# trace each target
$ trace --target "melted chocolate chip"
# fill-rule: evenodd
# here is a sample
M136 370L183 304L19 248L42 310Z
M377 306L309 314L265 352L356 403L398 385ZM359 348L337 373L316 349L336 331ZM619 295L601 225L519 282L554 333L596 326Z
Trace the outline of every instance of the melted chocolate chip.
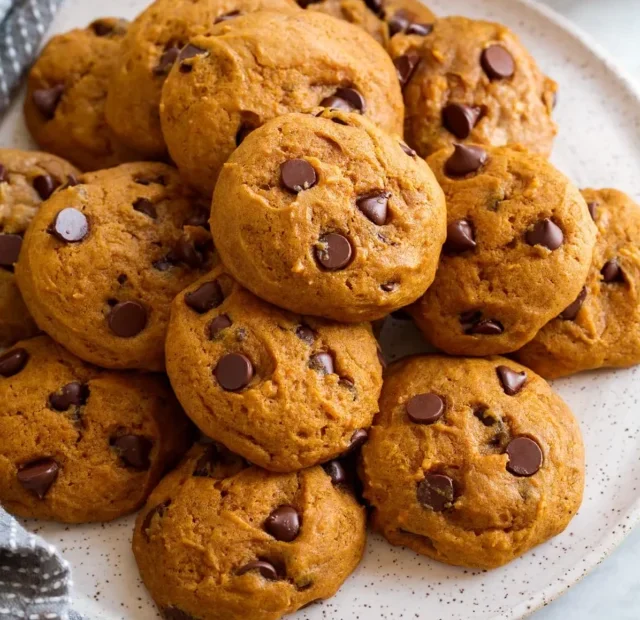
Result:
M330 477L333 485L341 485L347 483L347 477L346 472L342 464L338 460L334 460L329 462L322 465L323 469Z
M184 298L187 305L192 309L200 314L204 313L219 306L224 300L223 294L219 284L215 280L201 285L198 289L186 294Z
M613 258L605 263L601 270L601 274L603 279L603 282L608 283L620 282L624 282L624 276L619 262L617 258Z
M130 434L117 437L111 440L111 445L117 452L120 458L128 465L136 469L147 470L150 466L149 456L153 445L149 439L138 435Z
M56 392L49 395L49 405L54 409L58 411L66 411L73 406L79 407L85 405L89 395L89 391L87 386L79 382L72 382L65 385Z
M42 200L47 200L53 193L60 183L50 175L39 175L33 179L33 187L38 193Z
M449 476L438 474L429 474L418 484L417 491L417 500L423 507L428 508L436 512L441 512L449 508L453 505L454 497L454 486L453 481Z
M525 385L527 379L527 375L525 371L518 372L513 370L506 366L502 365L496 368L497 374L504 391L508 395L513 396L519 393Z
M317 260L321 266L330 271L334 271L343 269L348 266L351 261L353 253L353 248L348 238L338 233L329 233L320 238L319 243L315 248L315 255Z
M308 190L317 183L317 178L316 171L310 163L303 159L290 159L283 163L280 168L282 185L291 192L295 193L299 193L304 190Z
M52 87L34 90L32 96L32 100L35 106L45 119L50 120L54 118L56 110L59 104L65 89L64 85L59 84Z
M59 467L56 461L51 458L43 458L26 464L21 467L17 474L18 482L26 489L34 493L39 499L43 499L50 488L57 479L59 471Z
M585 300L587 295L587 291L586 287L583 287L580 293L574 302L567 307L559 316L560 319L572 321L576 319L583 304Z
M410 51L406 54L398 57L393 60L393 63L396 69L396 73L401 87L403 87L408 83L419 63L420 59L418 54Z
M278 571L276 569L271 563L261 560L257 560L248 563L238 570L236 574L239 576L243 575L251 571L258 570L262 577L268 580L275 580L279 579Z
M364 113L365 109L365 101L361 93L357 90L353 88L338 88L333 95L327 97L321 101L319 105L323 107L349 112L355 112Z
M325 375L334 373L334 359L330 352L322 352L314 355L310 358L309 363L310 368Z
M465 252L476 248L475 234L471 223L467 220L461 219L449 223L447 227L447 238L444 247L446 252L452 254Z
M209 338L212 339L216 338L222 331L226 329L232 325L232 321L227 314L222 314L211 321L208 328L209 334Z
M29 359L29 355L25 348L17 348L8 351L0 355L0 376L7 378L15 375L22 371L26 365Z
M149 199L145 198L138 198L132 205L134 210L143 214L153 219L157 219L157 212L155 207Z

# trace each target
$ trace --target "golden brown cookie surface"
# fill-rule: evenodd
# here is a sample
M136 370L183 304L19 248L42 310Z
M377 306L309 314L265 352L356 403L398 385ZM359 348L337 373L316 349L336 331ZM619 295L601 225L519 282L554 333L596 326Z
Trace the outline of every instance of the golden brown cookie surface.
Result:
M291 471L320 463L336 457L362 442L378 408L377 400L383 382L376 340L367 324L345 325L286 312L259 299L236 282L220 266L174 299L167 338L167 369L175 391L185 410L203 432L256 464L273 471Z
M424 157L455 142L500 146L511 144L521 144L531 151L548 156L557 130L552 115L557 85L541 73L534 60L513 33L503 25L457 17L448 17L437 20L432 30L426 36L399 34L390 41L390 50L402 82L406 108L405 123L405 136L409 144Z
M625 367L640 363L640 225L640 207L628 195L613 189L587 189L582 192L598 228L598 235L591 269L585 286L573 303L541 329L535 338L516 354L519 361L547 378L554 378L600 367Z
M584 452L579 427L569 408L536 373L504 358L471 359L430 356L410 358L389 367L380 403L381 409L362 452L361 471L365 489L364 496L374 507L374 525L392 544L403 545L444 563L489 569L505 564L563 530L580 506L584 484Z
M57 192L42 206L26 236L16 273L24 299L39 326L81 358L104 367L161 370L164 366L164 342L171 302L177 293L211 267L214 258L202 204L183 185L175 169L161 163L133 163L81 176L79 184Z
M134 554L144 582L165 618L212 620L276 620L314 601L332 596L361 560L366 537L364 511L347 488L333 484L330 476L319 466L290 474L275 474L253 467L243 469L231 456L211 445L196 445L179 467L157 486L137 521L133 542Z
M276 117L291 112L306 112L319 105L361 112L384 130L398 135L402 132L403 104L394 67L386 52L358 27L320 13L297 10L289 13L264 12L240 17L216 25L209 36L194 37L190 42L189 57L175 64L163 87L161 110L162 127L169 151L185 180L204 193L211 194L223 164L251 130Z
M0 496L0 502L8 511L20 516L73 523L112 520L138 508L164 473L187 449L189 425L165 380L157 376L107 371L86 364L66 351L47 336L41 336L17 344L0 356Z
M481 356L515 351L532 339L541 327L561 312L577 297L587 277L596 236L596 230L584 199L570 181L543 158L521 150L463 145L453 149L444 149L427 159L446 195L448 216L447 240L434 283L411 311L417 323L432 344L450 354Z
M432 282L445 232L445 205L441 191L426 163L408 151L399 138L384 134L358 114L324 110L319 117L312 114L290 114L274 120L249 135L224 166L215 193L212 209L212 223L216 244L224 263L240 282L261 297L295 312L328 317L338 321L360 321L377 319L416 300Z

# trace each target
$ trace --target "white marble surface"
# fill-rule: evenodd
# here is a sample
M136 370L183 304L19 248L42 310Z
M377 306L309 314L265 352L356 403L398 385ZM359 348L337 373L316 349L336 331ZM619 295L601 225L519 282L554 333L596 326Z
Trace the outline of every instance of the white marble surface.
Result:
M622 545L596 569L564 595L533 616L533 620L635 620L640 619L640 526L622 544ZM617 63L628 71L640 83L640 0L543 0L546 4L576 23L613 56Z

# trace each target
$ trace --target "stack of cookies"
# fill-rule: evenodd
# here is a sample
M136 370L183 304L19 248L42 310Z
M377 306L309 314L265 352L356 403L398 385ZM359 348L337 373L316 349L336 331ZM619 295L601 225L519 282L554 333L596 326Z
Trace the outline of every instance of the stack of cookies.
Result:
M272 620L333 595L363 557L367 521L389 541L448 564L484 568L501 566L562 531L578 510L584 486L584 453L580 429L570 410L543 379L640 362L640 207L616 189L580 191L547 160L557 130L552 115L557 90L511 31L501 25L458 17L438 18L415 0L157 0L131 23L107 17L51 40L30 72L25 107L26 124L44 152L0 151L0 347L0 500L15 515L74 523L111 520L139 509L132 546L144 582L165 618L176 620ZM386 364L372 327L402 309L440 352Z

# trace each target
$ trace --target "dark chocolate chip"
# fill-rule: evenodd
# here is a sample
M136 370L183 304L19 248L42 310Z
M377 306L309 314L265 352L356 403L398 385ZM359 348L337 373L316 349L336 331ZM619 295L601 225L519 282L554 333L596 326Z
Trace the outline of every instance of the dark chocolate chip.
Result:
M103 37L112 34L123 34L126 32L128 25L127 21L123 19L116 20L102 19L98 19L93 22L89 26L98 37Z
M180 49L176 45L165 50L161 56L156 66L153 70L153 73L157 75L164 75L168 73L171 68L178 58L180 53Z
M291 542L296 539L300 531L300 516L296 509L291 506L284 505L275 509L267 518L264 524L265 530L278 541L283 542Z
M172 266L173 268L173 264L168 257L165 257L153 262L152 265L155 269L161 272L168 271Z
M309 367L312 369L325 375L334 373L334 359L330 352L322 352L313 355L309 361Z
M366 442L368 438L368 431L365 429L357 429L353 434L350 440L350 444L343 456L351 453L356 451L362 447Z
M482 148L475 146L460 144L455 144L455 149L453 153L445 163L445 173L451 177L461 177L476 172L487 162L488 158L487 152Z
M372 222L378 225L384 225L387 219L388 201L391 195L389 192L377 192L359 197L356 201L356 205L361 212Z
M518 476L531 476L538 472L542 465L543 461L543 454L541 449L537 442L527 437L522 436L514 439L509 443L506 449L506 453L508 457L507 470Z
M168 260L174 263L177 263L181 262L192 268L196 269L202 267L205 262L205 257L203 253L198 250L193 242L183 235L178 240L174 248L168 255Z
M583 287L580 293L574 302L567 307L559 316L560 319L573 321L575 320L585 300L587 295L587 291L586 287Z
M398 33L406 31L411 22L413 15L404 9L400 9L393 14L387 21L390 36L393 36Z
M256 560L248 563L237 571L238 576L244 575L246 573L254 570L258 570L263 578L270 580L277 580L279 577L278 572L274 566L270 563L262 560Z
M242 12L239 10L233 10L226 13L220 15L214 20L214 24L218 24L218 23L226 21L242 15Z
M201 477L209 477L215 466L219 460L219 453L218 446L214 443L210 443L206 447L197 462L192 476Z
M317 178L316 171L310 163L303 159L290 159L283 163L280 168L282 185L291 192L296 193L309 189L317 183Z
M385 292L391 292L397 289L399 283L395 282L386 282L388 283L384 283L379 287Z
M327 97L321 101L319 105L323 107L350 112L356 111L362 114L365 110L366 105L362 94L357 90L353 88L338 88L333 95Z
M117 336L123 338L129 338L134 337L144 330L147 324L147 312L144 306L135 300L116 303L111 310L108 316L108 324L112 332Z
M296 329L296 336L304 342L310 345L314 344L315 338L315 334L313 330L309 327L305 325L299 325Z
M322 465L325 472L330 476L333 485L339 485L347 483L347 477L346 472L342 464L338 460L334 460L329 462Z
M49 394L49 403L52 408L58 411L66 411L72 406L84 406L89 395L89 391L87 386L79 382L72 382L67 384L56 392Z
M449 223L447 227L447 238L444 248L447 253L460 253L475 249L476 245L474 229L468 220L461 219Z
M236 146L240 146L240 145L244 140L255 128L255 127L245 124L241 124L236 134L235 143L236 141Z
M444 415L445 407L443 399L435 393L424 393L413 396L406 404L406 411L411 421L418 424L431 424L437 422Z
M87 217L80 211L72 207L68 207L60 211L48 228L47 232L55 237L59 240L66 243L74 243L79 242L85 239L89 232L89 223Z
M192 309L201 314L205 313L210 310L219 306L224 300L223 294L219 284L215 280L201 285L199 288L185 295L185 303Z
M33 179L33 187L38 193L42 200L47 200L53 193L60 183L50 175L39 175Z
M496 368L497 374L504 391L508 395L513 396L519 393L525 385L527 379L527 375L525 371L518 372L513 370L506 366L502 365Z
M351 261L353 253L353 249L349 240L344 236L338 233L330 233L321 237L318 245L316 245L315 252L316 258L322 267L330 271L340 270L346 267Z
M619 262L617 258L613 258L605 263L601 270L601 274L603 279L603 282L607 283L620 282L624 282L624 276Z
M481 108L457 103L450 103L442 111L443 124L447 130L460 139L465 139L469 137L479 118L481 113Z
M411 157L415 157L418 153L413 149L403 142L399 142L399 144L404 153Z
M500 322L494 319L482 319L471 325L464 330L467 335L501 335L504 331L504 327Z
M407 35L413 35L426 36L430 34L433 30L433 24L427 23L419 23L413 22L408 25L405 31Z
M222 388L227 391L238 391L246 387L251 381L254 375L254 368L252 362L247 356L237 353L230 353L223 356L219 361L214 371L215 377Z
M117 278L117 280L120 285L124 285L127 282L128 278L126 274L119 274Z
M203 209L199 209L191 215L184 221L183 226L201 227L208 229L209 227L209 211Z
M18 260L22 244L22 237L15 234L4 234L0 233L0 266L5 267L12 267Z
M481 64L484 71L489 78L493 80L510 78L515 73L515 62L513 57L509 51L503 46L498 44L494 44L485 49L482 53L481 58Z
M54 118L56 110L64 92L65 88L63 84L59 84L52 87L35 90L32 95L32 100L35 106L48 121Z
M148 541L149 539L149 535L147 531L151 525L153 518L157 515L162 518L166 510L171 504L171 500L168 499L152 508L146 515L143 521L141 529Z
M198 55L206 53L206 50L198 47L192 44L187 44L180 52L179 56L179 60L182 61L192 58Z
M410 51L406 54L398 57L393 60L393 63L396 69L396 73L401 87L405 86L411 78L420 60L419 54Z
M7 378L18 374L26 365L29 359L29 355L25 348L18 348L6 352L0 355L0 376Z
M222 314L211 321L208 328L209 334L209 338L212 339L216 338L222 331L226 329L232 325L232 321L226 314Z
M598 202L588 202L587 205L589 212L594 222L596 219Z
M417 485L417 500L423 507L431 509L436 512L441 512L449 508L453 505L454 497L454 486L453 481L450 477L440 474L429 474Z
M130 434L117 437L111 440L111 444L118 453L119 457L128 465L136 469L147 470L150 466L149 456L153 445L150 440L142 436Z
M161 613L164 619L165 620L198 620L198 619L174 606L173 606L162 609Z
M149 199L145 198L138 198L132 205L134 210L143 214L153 219L157 219L157 212L155 207Z
M34 493L42 500L50 488L57 478L59 471L59 467L56 461L51 458L44 458L26 464L20 468L17 474L18 482L26 489Z
M383 0L365 0L366 6L374 13L380 17L384 17Z
M562 230L550 218L545 218L535 224L533 228L527 231L525 237L528 244L533 246L540 245L547 248L552 251L557 249L562 245L564 238Z
M477 323L482 319L482 311L478 310L467 310L469 311L462 312L459 317L460 322L465 332Z

